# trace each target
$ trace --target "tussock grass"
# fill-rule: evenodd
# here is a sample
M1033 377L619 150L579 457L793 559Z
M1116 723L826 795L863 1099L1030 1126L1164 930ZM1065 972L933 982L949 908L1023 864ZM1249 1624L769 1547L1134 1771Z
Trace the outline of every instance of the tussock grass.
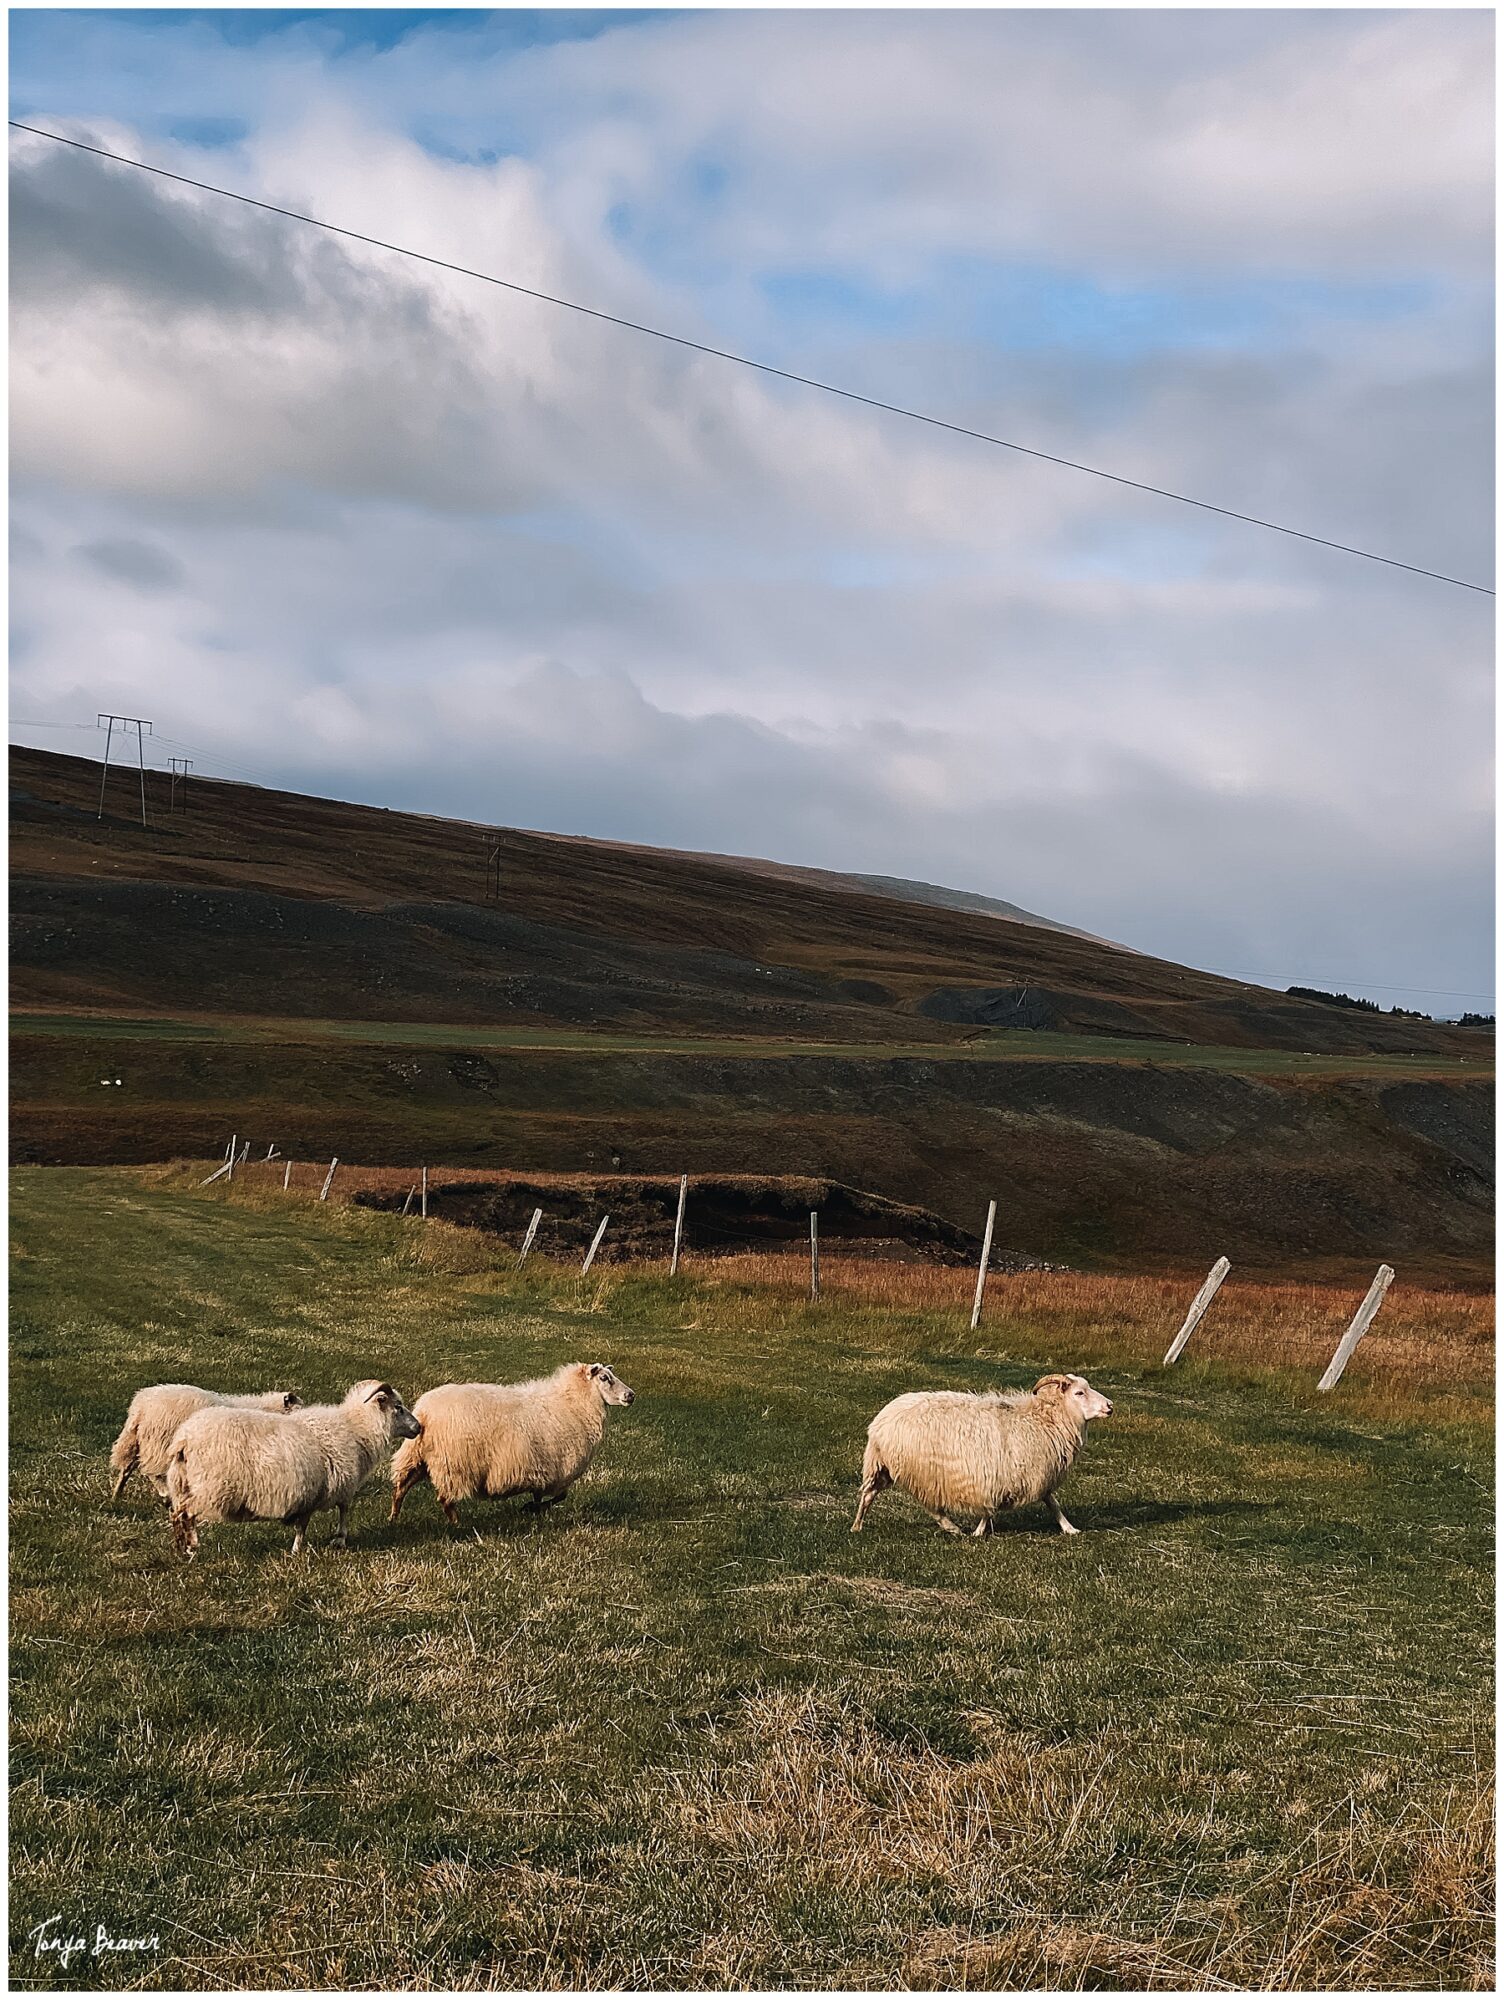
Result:
M964 1272L826 1260L826 1297L810 1307L792 1259L693 1265L680 1284L625 1266L589 1275L512 1258L474 1233L251 1187L197 1189L184 1171L18 1171L12 1309L12 1982L24 1987L1194 1986L1471 1988L1490 1982L1490 1348L1482 1301L1397 1287L1334 1397L1312 1387L1351 1306L1341 1294L1229 1284L1180 1369L1157 1366L1187 1297L1175 1284L1040 1274L990 1282L985 1324L971 1336ZM285 1380L321 1396L380 1371L411 1395L438 1379L529 1374L568 1356L609 1360L639 1392L566 1507L539 1520L477 1503L452 1537L421 1489L390 1528L379 1489L357 1506L352 1551L290 1562L283 1528L220 1528L185 1569L144 1492L110 1510L105 1458L131 1388L176 1374L226 1388ZM1074 1542L1023 1514L987 1543L956 1543L889 1494L859 1539L847 1534L867 1418L902 1387L1014 1385L1059 1365L1086 1368L1118 1404L1069 1479ZM56 1911L76 1930L160 1931L157 1953L39 1964L26 1933Z

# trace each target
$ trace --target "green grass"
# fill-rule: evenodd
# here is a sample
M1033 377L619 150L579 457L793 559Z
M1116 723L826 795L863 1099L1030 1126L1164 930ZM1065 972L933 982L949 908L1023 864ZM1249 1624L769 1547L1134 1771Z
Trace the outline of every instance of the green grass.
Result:
M1487 1420L1440 1422L1422 1404L1391 1420L1271 1370L1194 1361L1168 1378L1119 1347L1107 1322L1057 1353L1043 1317L965 1329L964 1315L842 1303L837 1272L821 1307L731 1278L507 1273L459 1233L266 1197L253 1207L130 1171L16 1171L12 1319L12 1982L24 1986L1478 1986L1489 1982L1490 1438ZM453 1537L422 1488L390 1529L379 1489L357 1508L353 1551L290 1562L286 1529L222 1527L185 1568L145 1496L108 1508L105 1457L132 1388L175 1376L226 1388L288 1382L321 1397L379 1371L410 1395L443 1378L520 1376L571 1357L608 1359L639 1392L566 1507L539 1520L475 1503ZM900 1388L1024 1383L1055 1365L1083 1365L1118 1403L1065 1489L1080 1538L1056 1538L1031 1514L980 1544L941 1536L900 1496L881 1499L862 1538L848 1535L866 1419ZM64 1931L160 1934L156 1952L39 1963L27 1932L58 1912Z
M332 1042L376 1046L533 1052L546 1050L784 1058L799 1055L880 1061L902 1058L974 1061L1131 1062L1272 1076L1476 1076L1493 1074L1492 1045L1467 1058L1434 1054L1303 1054L1284 1050L1202 1045L1151 1039L1024 1030L994 1030L963 1040L833 1042L782 1037L680 1036L658 1032L640 1034L409 1022L197 1016L137 1017L16 1011L9 1018L13 1036L84 1037L105 1051L115 1042L150 1041L275 1044Z

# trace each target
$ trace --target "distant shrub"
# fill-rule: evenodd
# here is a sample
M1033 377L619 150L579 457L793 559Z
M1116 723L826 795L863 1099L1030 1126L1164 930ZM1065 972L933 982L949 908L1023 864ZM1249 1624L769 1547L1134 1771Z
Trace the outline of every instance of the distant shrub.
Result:
M1286 990L1289 995L1328 1005L1380 1014L1387 1012L1376 1003L1340 992L1331 992L1299 985L1293 985ZM1425 1020L1431 1018L1423 1012L1395 1006L1387 1010L1388 1015L1415 1020Z
M1496 1025L1496 1015L1468 1012L1464 1012L1459 1018L1458 1025L1464 1027L1488 1028L1493 1029Z

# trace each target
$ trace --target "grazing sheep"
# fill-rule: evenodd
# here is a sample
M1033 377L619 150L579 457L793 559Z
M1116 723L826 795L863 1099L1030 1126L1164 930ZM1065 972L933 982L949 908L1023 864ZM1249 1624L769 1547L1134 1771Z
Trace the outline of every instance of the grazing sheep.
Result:
M199 1525L220 1521L274 1520L294 1525L293 1556L303 1551L310 1518L318 1511L337 1510L339 1519L334 1545L345 1546L348 1510L357 1493L396 1440L417 1437L418 1423L391 1384L371 1379L353 1385L340 1405L312 1405L281 1416L246 1409L207 1409L189 1417L174 1437L168 1475L174 1543L189 1560L197 1550Z
M635 1393L602 1364L567 1363L547 1377L512 1385L472 1383L442 1385L423 1394L413 1407L422 1433L394 1455L391 1519L396 1520L406 1493L419 1481L430 1479L447 1522L458 1525L456 1501L476 1497L498 1499L527 1492L532 1510L560 1502L589 1465L604 1433L606 1405L631 1405Z
M109 1462L115 1476L110 1498L116 1501L133 1471L152 1484L162 1502L168 1500L166 1476L172 1440L181 1423L201 1409L212 1407L236 1407L284 1413L300 1405L302 1400L295 1392L278 1390L254 1394L228 1395L185 1384L162 1384L140 1389L131 1401L123 1428L112 1449Z
M1087 1421L1111 1414L1112 1404L1078 1375L1053 1374L1042 1377L1031 1393L977 1394L944 1391L907 1393L886 1404L869 1426L861 1493L852 1532L860 1532L872 1501L891 1484L917 1498L945 1532L961 1533L950 1514L977 1514L976 1536L988 1533L998 1510L1046 1501L1062 1533L1079 1533L1066 1517L1053 1493L1082 1445Z

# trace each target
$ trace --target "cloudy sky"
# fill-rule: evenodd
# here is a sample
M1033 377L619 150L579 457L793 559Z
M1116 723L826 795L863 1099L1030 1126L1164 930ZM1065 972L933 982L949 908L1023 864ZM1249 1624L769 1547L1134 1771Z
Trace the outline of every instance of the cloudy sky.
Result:
M97 754L96 710L144 713L204 771L464 817L923 878L993 894L1173 958L1282 985L1301 979L1446 1013L1491 997L1491 600L916 426L12 133L12 739ZM1491 583L1492 22L1486 13L88 13L12 14L12 115L403 244L1033 445L1472 580Z

